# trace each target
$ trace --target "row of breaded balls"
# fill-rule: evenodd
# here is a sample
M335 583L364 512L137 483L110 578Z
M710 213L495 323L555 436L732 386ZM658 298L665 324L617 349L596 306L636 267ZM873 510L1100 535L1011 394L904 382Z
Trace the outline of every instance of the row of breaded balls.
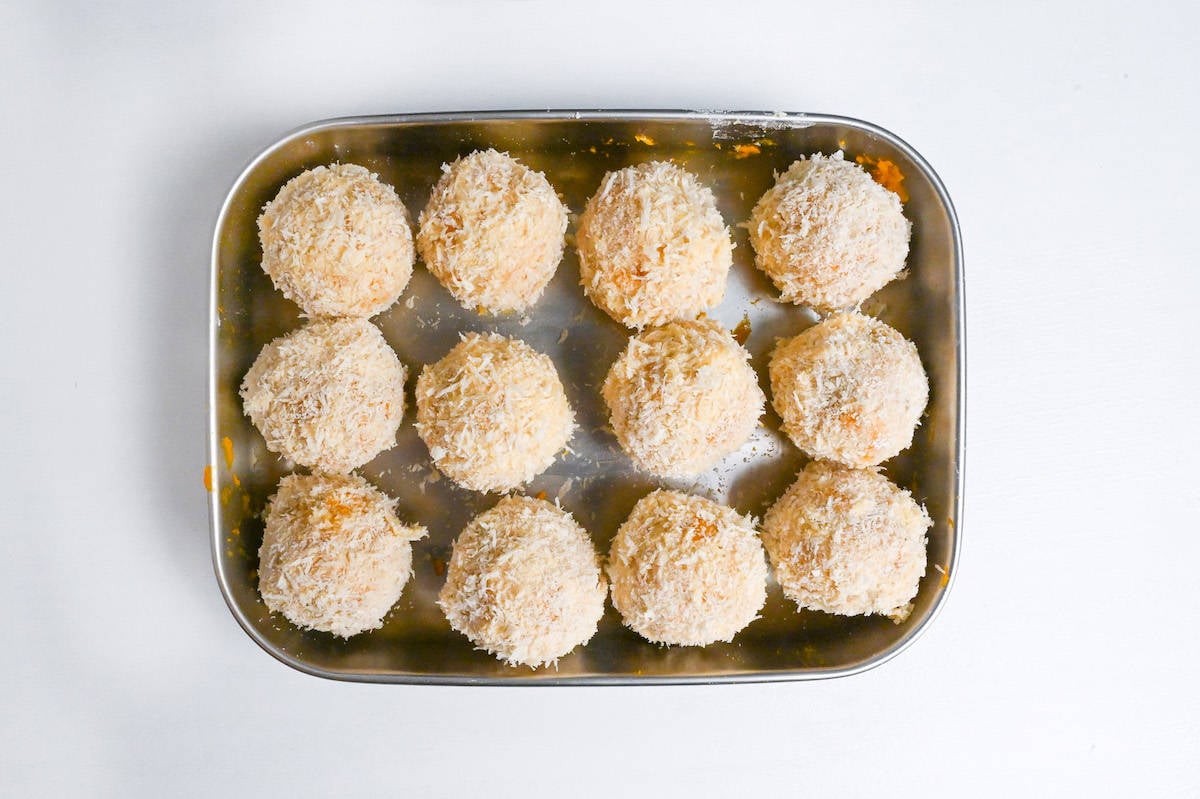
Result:
M908 447L927 399L928 384L915 347L891 327L853 311L843 311L777 346L769 367L773 402L792 441L815 458L764 518L761 542L752 519L702 497L659 489L641 500L615 536L606 566L614 604L627 626L654 643L702 645L731 638L755 618L765 602L767 573L763 544L785 593L801 607L845 614L904 615L925 569L926 511L872 467ZM393 501L351 471L393 445L404 411L405 368L368 318L395 303L412 273L413 249L406 210L392 189L360 166L337 165L307 171L284 186L259 219L265 272L313 321L266 346L242 382L243 407L272 449L315 473L285 476L266 511L258 587L267 606L300 626L348 636L380 626L411 574L411 543L426 532L397 520ZM721 301L733 245L710 191L678 165L654 161L607 174L579 220L577 244L586 295L617 321L639 329L610 370L602 389L615 436L638 469L667 478L700 474L747 441L766 403L747 353L726 329L693 317ZM549 664L593 637L609 587L590 537L565 510L543 500L511 495L473 520L456 539L439 603L452 627L510 664ZM516 339L472 333L418 377L416 428L439 471L469 490L511 492L548 468L575 431L574 416L551 359ZM538 299L561 259L568 212L544 176L490 149L449 163L420 218L417 247L429 269L464 306L494 312L527 309ZM897 198L839 155L798 160L757 203L749 225L758 263L789 300L827 310L858 304L903 268L910 230Z

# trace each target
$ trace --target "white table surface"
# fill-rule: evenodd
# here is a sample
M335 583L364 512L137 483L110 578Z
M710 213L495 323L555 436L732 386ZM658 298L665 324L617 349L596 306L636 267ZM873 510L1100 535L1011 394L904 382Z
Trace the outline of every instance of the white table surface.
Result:
M408 795L425 796L796 795L1104 795L1200 795L1200 484L1192 463L1200 447L1197 311L1200 288L1200 12L1188 2L1129 12L1116 3L1060 3L1038 11L966 3L865 5L565 3L125 3L104 12L87 3L0 3L3 290L3 536L0 588L6 631L0 665L0 794L162 796ZM225 609L210 568L204 488L207 251L216 210L242 163L285 130L312 119L360 113L549 107L730 108L832 112L876 121L914 144L940 173L959 209L966 249L969 359L967 484L963 556L955 588L940 618L911 650L869 674L817 683L705 687L499 690L334 684L290 671L253 646Z

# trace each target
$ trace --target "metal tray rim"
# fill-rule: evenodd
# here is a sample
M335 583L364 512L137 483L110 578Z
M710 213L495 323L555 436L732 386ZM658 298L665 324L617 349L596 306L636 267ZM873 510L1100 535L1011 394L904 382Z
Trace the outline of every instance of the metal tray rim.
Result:
M220 461L217 412L219 234L237 191L263 160L293 139L327 129L370 124L518 120L522 119L627 121L634 120L715 120L735 124L797 127L824 123L847 125L869 131L902 150L925 172L949 216L955 263L957 398L955 431L956 493L954 504L954 538L948 565L948 581L923 620L896 644L865 661L846 668L824 670L752 671L710 676L673 675L636 677L594 675L567 677L516 675L502 678L428 674L381 674L337 672L315 667L281 651L262 638L233 599L220 556L220 535L217 491L209 491L210 552L216 580L229 611L246 634L271 657L302 673L334 681L385 684L469 686L553 686L576 685L601 686L639 686L785 682L829 679L863 673L893 659L917 641L942 610L956 580L961 551L965 472L966 352L964 263L960 224L953 203L939 175L913 147L886 128L856 118L822 113L760 111L548 109L538 110L409 113L336 117L307 123L285 133L253 157L235 178L216 216L210 262L208 353L209 358L207 447L208 463L215 467Z

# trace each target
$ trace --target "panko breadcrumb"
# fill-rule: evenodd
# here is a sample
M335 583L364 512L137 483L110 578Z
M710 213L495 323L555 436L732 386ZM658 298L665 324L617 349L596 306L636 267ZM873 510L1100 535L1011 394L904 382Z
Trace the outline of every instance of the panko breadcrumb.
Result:
M469 333L441 360L424 368L418 380L416 390L417 417L416 428L438 469L457 483L472 490L504 492L524 484L549 467L575 431L574 416L552 361L523 342L495 334L484 335Z
M553 663L593 637L603 613L607 588L592 541L570 514L544 500L513 496L502 499L496 506L476 517L456 539L438 602L452 628L468 637L474 644L511 665L522 664L534 667Z
M732 259L732 241L710 191L689 172L670 162L650 162L607 173L580 217L577 238L582 284L589 299L618 322L636 328L690 318L721 303Z
M424 527L403 525L394 514L393 501L357 475L290 475L283 477L276 494L269 499L265 514L265 532L259 552L259 591L269 611L282 614L295 625L347 637L380 627L384 616L399 598L412 570L412 542L426 535Z
M810 455L857 467L876 465L908 447L928 399L928 381L915 346L889 325L855 312L844 312L830 317L793 338L780 341L770 358L769 371L773 405L782 418L782 428L796 445Z
M305 171L285 185L257 218L263 252L262 267L283 295L296 302L307 316L370 317L390 307L404 290L412 274L414 251L408 212L394 190L362 166L351 164L337 164Z
M395 445L395 435L404 413L405 369L375 326L365 319L316 319L290 334L272 341L263 349L244 379L240 390L245 412L263 435L268 449L307 467L333 473L346 473Z
M466 309L480 308L493 313L525 310L537 301L561 262L568 219L567 210L544 175L529 168L507 154L491 149L472 153L442 167L443 173L420 217L416 245L427 268Z
M926 532L932 523L927 513L910 495L873 469L852 469L824 461L808 463L797 479L765 516L762 537L784 595L795 601L798 607L845 615L880 614L901 622L908 615L926 566Z
M610 414L610 423L621 446L640 469L662 477L696 476L739 447L751 436L766 403L747 353L729 332L710 320L691 322L674 322L634 335L609 372L601 390Z
M903 268L908 251L911 226L896 195L873 180L859 165L844 160L841 151L827 157L819 153L796 161L761 198L753 209L748 227L757 267L768 275L781 292L781 300L828 310L855 306L896 277Z
M627 626L651 642L701 646L717 641L729 641L755 618L765 602L767 569L763 548L755 531L753 520L711 500L674 491L657 490L639 501L612 541L607 568L612 585L612 601Z

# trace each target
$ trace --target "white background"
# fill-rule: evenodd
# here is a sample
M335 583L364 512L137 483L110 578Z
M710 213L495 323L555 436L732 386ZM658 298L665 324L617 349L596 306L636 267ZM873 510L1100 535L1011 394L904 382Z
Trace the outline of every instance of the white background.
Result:
M1200 271L1200 12L1187 1L1130 11L1109 3L778 4L659 5L603 3L130 3L0 2L0 223L3 236L2 464L0 794L209 796L378 794L428 796L815 795L1200 795L1200 483L1197 479ZM969 358L967 490L962 564L945 611L913 649L868 674L822 683L635 689L464 689L334 684L292 672L258 650L228 615L210 570L204 488L206 287L211 229L224 194L246 160L284 131L307 121L341 114L545 107L726 108L833 112L875 121L913 143L939 171L959 209L966 250Z

